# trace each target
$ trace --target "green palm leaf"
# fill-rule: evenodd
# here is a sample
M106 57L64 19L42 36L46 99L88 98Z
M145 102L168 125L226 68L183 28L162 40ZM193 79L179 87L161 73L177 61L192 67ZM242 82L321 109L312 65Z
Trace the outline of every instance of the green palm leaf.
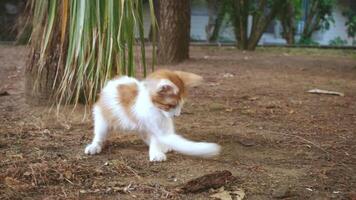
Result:
M51 83L52 93L52 98L57 105L82 102L84 103L91 104L95 102L98 93L108 79L110 79L117 75L122 75L135 76L137 71L136 66L140 66L137 60L141 60L143 76L147 75L143 18L143 0L97 0L93 1L83 0L63 0L59 1L55 0L32 0L30 3L32 11L31 14L33 30L31 37L31 44L34 54L39 54L39 58L33 63L37 70L37 76L40 77L45 68L54 67L55 75L53 79L47 81ZM153 10L153 1L149 1L153 27L156 27L155 18ZM136 45L140 50L136 51Z

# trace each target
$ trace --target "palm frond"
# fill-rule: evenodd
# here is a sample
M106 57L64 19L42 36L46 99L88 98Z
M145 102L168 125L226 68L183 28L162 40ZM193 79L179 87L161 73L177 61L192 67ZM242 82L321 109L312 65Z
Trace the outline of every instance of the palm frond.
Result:
M51 83L51 85L54 101L57 105L82 102L89 104L95 102L98 91L102 88L106 81L117 75L121 75L136 76L136 66L140 65L134 59L139 56L143 69L143 76L147 75L143 18L143 0L95 0L91 1L83 0L75 0L71 1L67 0L32 0L31 4L33 11L31 16L33 29L31 40L31 45L34 50L34 54L39 54L39 57L33 64L37 70L38 78L45 70L55 70L54 78L47 81ZM151 17L152 27L156 27L155 18L153 10L153 1L149 0ZM140 48L140 51L134 51L137 44Z

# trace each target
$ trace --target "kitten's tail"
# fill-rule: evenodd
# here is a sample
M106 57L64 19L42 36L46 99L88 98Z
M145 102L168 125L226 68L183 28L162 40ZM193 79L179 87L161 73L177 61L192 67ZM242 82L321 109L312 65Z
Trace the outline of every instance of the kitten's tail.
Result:
M160 142L168 146L174 150L178 152L186 155L197 156L206 157L210 157L218 155L220 151L221 147L217 144L213 143L201 142L194 142L186 139L181 136L174 134L169 134L158 138Z

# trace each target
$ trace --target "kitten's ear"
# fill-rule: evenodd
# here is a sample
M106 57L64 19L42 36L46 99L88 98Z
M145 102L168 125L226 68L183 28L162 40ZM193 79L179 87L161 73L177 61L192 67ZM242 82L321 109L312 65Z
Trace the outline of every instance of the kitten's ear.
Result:
M200 85L204 79L200 76L192 73L180 71L174 71L174 73L178 75L179 78L183 81L185 86L188 87L194 87Z
M156 90L158 94L167 95L171 94L175 94L177 92L177 88L175 87L174 86L171 82L166 80L162 80L158 85Z

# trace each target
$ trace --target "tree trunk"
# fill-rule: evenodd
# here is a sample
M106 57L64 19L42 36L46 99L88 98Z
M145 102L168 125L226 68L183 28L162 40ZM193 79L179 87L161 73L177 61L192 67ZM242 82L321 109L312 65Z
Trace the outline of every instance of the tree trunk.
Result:
M294 35L294 31L291 30L287 32L285 37L288 45L291 45L295 43Z
M161 0L159 7L160 14L159 15L160 21L159 28L160 34L159 32L158 54L157 58L159 64L166 64L177 63L189 58L189 52L190 30L190 0Z
M224 15L225 17L224 13L220 14L219 12L217 18L216 16L214 27L211 35L209 39L208 37L209 42L217 42L219 38L219 34L221 27L223 23Z
M284 9L280 11L281 13L280 18L283 29L283 38L288 42L286 43L290 45L295 43L295 41L294 37L296 28L295 27L295 12L294 5L289 1Z
M267 20L265 21L256 23L255 25L254 23L254 28L252 29L251 34L248 40L248 44L246 50L254 51L256 48L258 44L258 43L262 36L268 25L272 20L265 19Z
M207 42L211 42L213 40L211 40L215 27L216 29L217 13L217 3L219 3L215 0L207 0L208 16L208 22L206 26L205 25L205 30L207 38Z
M268 1L264 0L259 1L257 5L257 10L259 11L254 12L253 16L252 24L251 33L252 34L248 35L248 21L249 13L251 9L251 5L249 0L234 0L233 3L234 11L233 15L235 35L237 43L237 47L240 49L254 51L259 41L267 27L270 23L276 16L278 12L283 6L286 2L281 0L277 0L271 5L269 13L265 14L266 9Z
M315 27L319 24L317 23L315 23L315 18L318 12L317 13L318 5L318 1L311 1L312 4L311 5L307 12L307 18L305 22L304 28L302 33L301 38L306 39L308 39L312 37L313 32L318 28Z
M42 105L50 103L51 97L53 96L52 87L54 83L54 79L56 72L56 67L54 63L46 65L44 69L38 74L38 69L39 65L36 64L38 58L39 52L31 52L30 63L26 69L25 76L25 94L27 103L34 105Z
M248 0L235 0L234 2L233 0L233 5L235 11L237 11L233 13L234 29L237 46L240 49L247 49L248 43L248 20L250 5Z
M283 33L283 37L286 41L288 45L291 45L295 43L294 34L295 36L295 31L294 22L287 20L289 21L286 21L282 20Z
M284 1L276 1L272 6L271 10L270 11L267 15L261 16L258 13L253 16L254 17L253 22L250 38L249 39L247 51L248 50L254 51L258 44L258 43L262 36L264 32L267 28L268 26L276 16L277 15L280 8L283 8L286 2ZM259 8L260 12L263 12L267 4L267 1L261 1L260 4Z
M55 89L53 89L58 87L58 81L56 85L56 80L60 79L62 74L62 66L64 58L60 58L61 51L67 52L66 48L60 46L60 41L61 35L60 26L53 26L52 38L49 42L49 47L46 52L47 54L43 59L43 63L39 63L40 57L40 53L41 49L39 45L42 45L37 41L31 41L31 47L33 47L31 51L28 65L26 66L25 75L25 91L26 101L31 104L38 105L52 104ZM54 24L61 24L64 17L57 17L54 22ZM39 34L42 34L38 31L33 33L33 38L40 38ZM57 13L57 16L60 16L60 8ZM65 39L64 43L68 43L67 39Z

